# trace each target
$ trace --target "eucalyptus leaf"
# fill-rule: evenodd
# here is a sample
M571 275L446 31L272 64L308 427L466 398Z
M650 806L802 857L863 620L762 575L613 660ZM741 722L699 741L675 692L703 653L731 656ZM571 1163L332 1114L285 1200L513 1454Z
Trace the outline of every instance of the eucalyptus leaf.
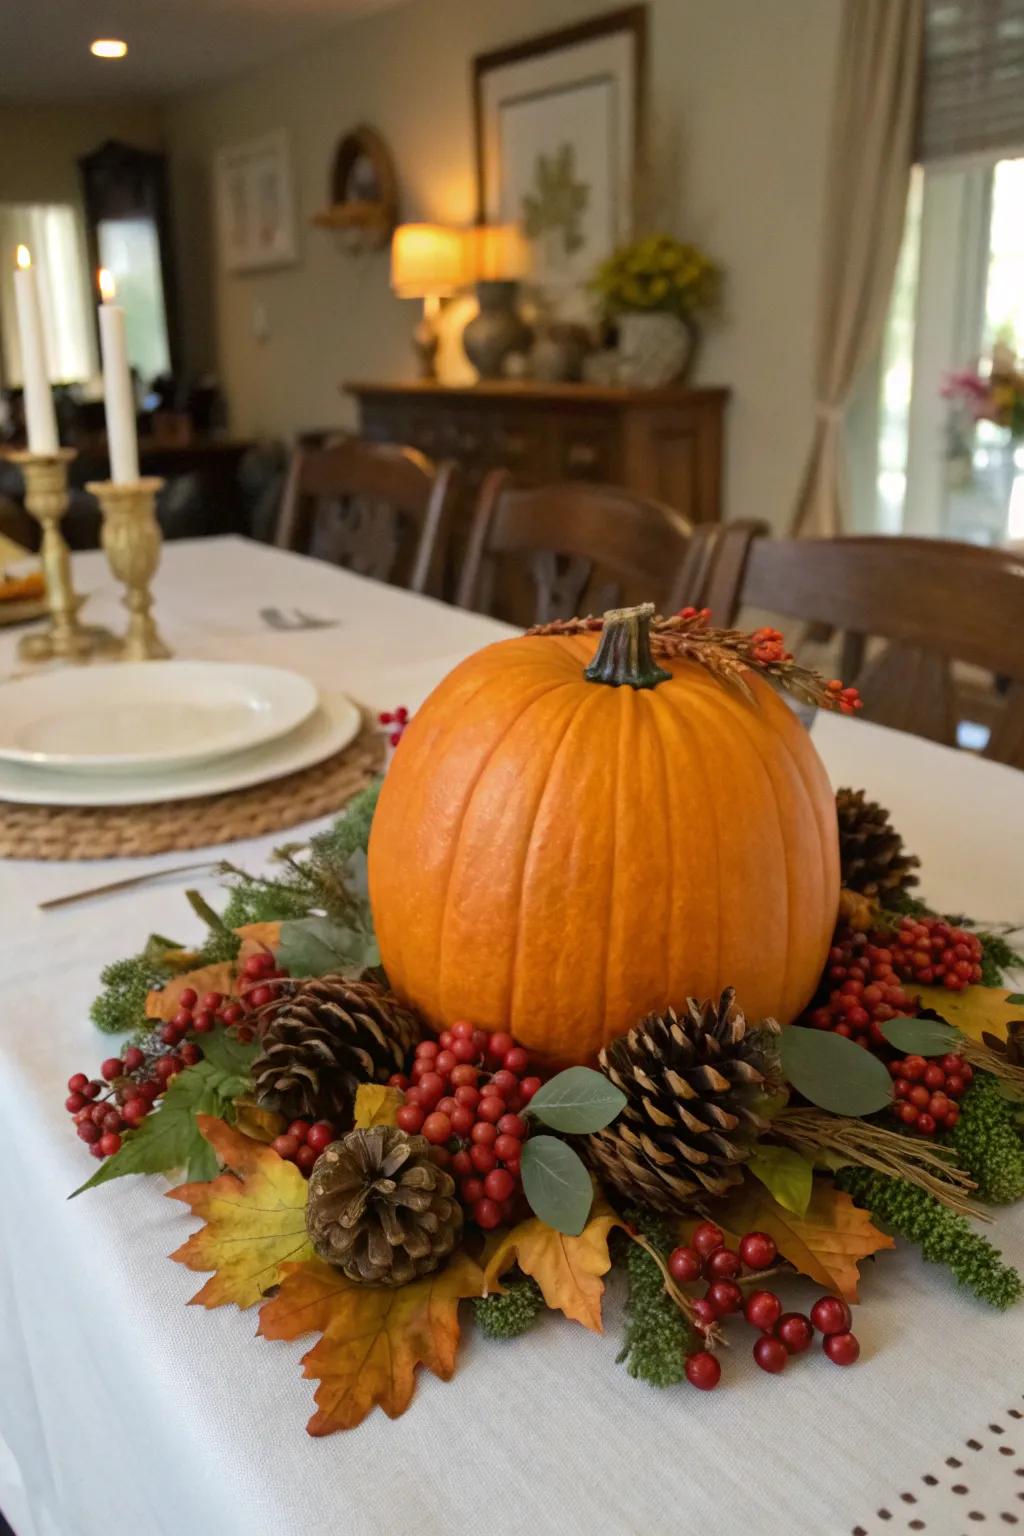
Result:
M813 1165L794 1149L763 1144L756 1148L747 1165L750 1171L769 1191L777 1203L800 1218L805 1216L811 1197L813 1182Z
M564 1234L575 1236L582 1232L592 1205L593 1191L590 1175L578 1154L566 1143L554 1137L536 1134L524 1142L520 1165L524 1194L535 1215L549 1226Z
M870 1052L838 1034L809 1027L790 1025L783 1029L781 1039L781 1063L787 1081L812 1103L831 1112L857 1117L867 1115L884 1108L892 1099L892 1081L884 1065Z
M585 1134L601 1130L620 1114L626 1103L626 1095L599 1071L575 1065L555 1075L535 1093L529 1104L529 1111L552 1129L569 1134Z
M1024 993L1017 992L1008 994L1006 1000L1009 1004L1019 1005L1024 1004Z
M914 1054L927 1057L944 1055L958 1050L963 1044L964 1037L956 1028L940 1020L898 1016L881 1023L879 1027L888 1043L907 1054Z
M277 963L294 977L318 976L335 972L350 976L357 976L381 962L375 937L372 933L338 924L325 916L314 916L282 922L277 954Z

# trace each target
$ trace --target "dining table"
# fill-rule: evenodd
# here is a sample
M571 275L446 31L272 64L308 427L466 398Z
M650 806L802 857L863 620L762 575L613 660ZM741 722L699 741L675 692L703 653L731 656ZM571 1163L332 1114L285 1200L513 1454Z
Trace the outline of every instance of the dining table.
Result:
M609 1275L601 1334L550 1312L516 1342L490 1340L467 1325L450 1382L421 1371L409 1411L395 1421L374 1410L357 1429L319 1439L305 1433L314 1388L299 1369L304 1344L255 1339L256 1311L187 1305L200 1281L168 1257L196 1226L162 1177L129 1177L67 1199L92 1169L63 1105L69 1074L93 1070L110 1045L88 1020L101 966L136 951L153 931L198 941L200 925L182 896L194 884L214 906L223 895L213 869L156 878L184 860L176 855L76 863L10 860L0 865L0 928L4 968L0 1052L0 1509L18 1536L482 1536L492 1531L568 1536L861 1536L918 1531L946 1536L1024 1527L1024 1303L1004 1315L985 1307L904 1242L864 1264L854 1326L863 1352L855 1367L841 1371L815 1349L775 1377L757 1370L742 1328L730 1331L721 1385L713 1392L647 1386L618 1363L626 1286L618 1270ZM462 657L515 632L499 622L276 549L228 536L167 545L153 588L160 630L177 656L275 664L347 693L371 711L416 707ZM862 787L889 809L908 846L921 857L921 890L935 908L994 923L1024 923L1024 773L863 721L818 713L811 734L834 785ZM98 552L73 558L87 620L121 625L117 587ZM189 855L264 870L279 833ZM1001 1211L989 1232L1009 1261L1024 1267L1024 1212ZM50 910L39 904L137 874L155 878ZM806 1311L817 1290L797 1276L781 1283L785 1304ZM15 631L0 632L0 677L16 675ZM296 613L316 619L315 628L292 625ZM327 823L287 831L295 841Z

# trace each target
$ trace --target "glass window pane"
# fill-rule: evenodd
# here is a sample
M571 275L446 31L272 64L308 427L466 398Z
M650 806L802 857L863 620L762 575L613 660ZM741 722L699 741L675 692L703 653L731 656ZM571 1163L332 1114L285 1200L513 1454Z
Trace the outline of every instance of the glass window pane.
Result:
M170 362L157 226L143 218L100 222L97 230L100 264L112 273L116 284L117 302L125 310L125 326L129 361L145 383L170 370Z

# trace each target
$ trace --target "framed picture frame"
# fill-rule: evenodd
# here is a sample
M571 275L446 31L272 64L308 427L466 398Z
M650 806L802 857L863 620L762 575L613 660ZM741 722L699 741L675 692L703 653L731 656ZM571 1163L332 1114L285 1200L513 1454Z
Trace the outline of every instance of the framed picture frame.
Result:
M215 156L215 191L218 239L222 267L229 272L240 273L264 270L291 264L298 260L294 192L289 145L285 131L277 131L247 142L218 150Z
M481 55L473 60L473 81L479 220L486 223L519 223L532 247L532 281L545 290L577 289L612 250L631 235L636 182L643 141L647 38L647 6L633 5Z

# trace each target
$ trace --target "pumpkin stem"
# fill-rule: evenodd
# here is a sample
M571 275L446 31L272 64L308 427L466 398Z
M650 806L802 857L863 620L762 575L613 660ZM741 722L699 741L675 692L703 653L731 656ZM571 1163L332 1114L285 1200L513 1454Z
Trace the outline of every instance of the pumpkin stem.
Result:
M636 689L651 689L672 675L657 665L651 654L649 629L655 610L652 602L632 607L610 610L604 614L603 628L597 652L584 674L587 680L614 686L627 685Z

